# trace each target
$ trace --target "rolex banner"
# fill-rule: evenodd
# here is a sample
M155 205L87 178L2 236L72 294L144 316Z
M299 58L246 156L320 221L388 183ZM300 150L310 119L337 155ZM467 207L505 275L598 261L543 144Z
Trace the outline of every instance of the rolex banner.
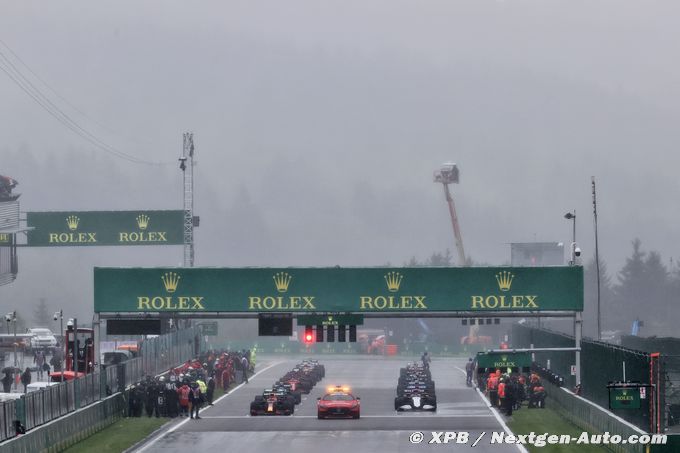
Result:
M27 212L27 226L35 229L28 232L27 246L81 246L156 245L176 245L183 244L183 222L184 210L156 210L152 211L95 211Z
M416 313L439 312L512 312L583 311L583 269L578 266L566 267L384 268L94 268L94 312L158 312L162 311L263 313L272 312L316 313L323 312L375 313L404 312Z

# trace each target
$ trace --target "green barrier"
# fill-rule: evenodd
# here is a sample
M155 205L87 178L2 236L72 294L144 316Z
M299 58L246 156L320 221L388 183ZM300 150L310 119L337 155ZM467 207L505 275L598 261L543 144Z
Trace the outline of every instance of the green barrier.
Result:
M675 453L680 452L680 433L675 435L667 435L667 441L665 445L651 445L649 449L649 453Z

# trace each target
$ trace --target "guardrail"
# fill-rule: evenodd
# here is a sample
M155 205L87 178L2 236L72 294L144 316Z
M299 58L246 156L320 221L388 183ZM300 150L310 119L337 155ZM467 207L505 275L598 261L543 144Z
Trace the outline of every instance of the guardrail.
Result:
M608 432L612 435L620 435L624 440L631 435L642 435L647 433L632 424L606 410L600 406L572 393L568 390L556 386L548 382L542 382L547 391L549 402L556 403L558 412L576 426L584 430L596 433ZM606 446L615 453L642 453L646 450L643 445L619 444Z
M140 356L117 365L112 365L77 379L50 386L38 391L25 394L18 399L0 403L0 443L16 436L15 421L19 421L29 433L25 437L29 437L35 428L103 400L114 393L123 392L127 388L143 380L144 376L156 376L194 357L201 352L200 332L198 328L192 328L153 338L142 343Z

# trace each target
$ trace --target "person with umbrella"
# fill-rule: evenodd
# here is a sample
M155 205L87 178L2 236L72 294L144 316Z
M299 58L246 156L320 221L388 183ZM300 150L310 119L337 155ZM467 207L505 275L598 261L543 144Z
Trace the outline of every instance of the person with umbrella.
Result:
M13 380L11 375L13 371L12 367L7 367L2 370L2 372L6 374L5 375L0 381L1 381L3 388L3 392L8 393L10 393L11 389L11 385Z

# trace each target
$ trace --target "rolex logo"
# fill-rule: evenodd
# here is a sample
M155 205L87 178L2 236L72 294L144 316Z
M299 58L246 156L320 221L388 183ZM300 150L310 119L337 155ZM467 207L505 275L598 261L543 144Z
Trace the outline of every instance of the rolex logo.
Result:
M500 290L505 292L510 290L511 286L514 276L511 272L507 271L502 271L496 274L496 279L498 283Z
M503 355L502 354L501 359L503 362L507 362L508 357L506 356L508 355Z
M140 215L136 217L136 219L138 226L140 230L146 230L149 224L150 219L149 216L148 216L144 214L140 214Z
M165 288L168 293L173 293L176 291L179 281L181 277L177 273L173 272L167 272L160 278L163 282Z
M281 293L285 293L288 289L290 283L292 279L292 276L285 272L279 272L274 275L273 278L277 291Z
M75 231L78 227L79 222L80 220L77 216L73 215L71 215L66 218L66 220L68 227L71 231Z
M403 277L400 273L392 271L387 273L384 277L387 284L388 291L392 292L396 292L399 290L401 282Z

